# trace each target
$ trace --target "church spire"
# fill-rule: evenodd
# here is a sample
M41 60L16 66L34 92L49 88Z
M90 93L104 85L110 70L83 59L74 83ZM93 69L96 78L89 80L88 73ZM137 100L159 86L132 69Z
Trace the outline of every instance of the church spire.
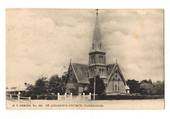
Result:
M99 20L98 16L99 18L99 11L100 10L96 9L96 18L94 30L93 37L92 45L92 49L90 50L95 51L103 51L103 48L101 38L101 32L100 27Z
M94 28L93 37L92 43L92 47L89 53L89 79L93 79L96 75L100 75L100 78L105 79L106 79L106 54L104 50L103 49L101 38L101 34L99 20L99 12L97 8L96 10L96 19Z
M98 9L96 9L96 16L98 16Z

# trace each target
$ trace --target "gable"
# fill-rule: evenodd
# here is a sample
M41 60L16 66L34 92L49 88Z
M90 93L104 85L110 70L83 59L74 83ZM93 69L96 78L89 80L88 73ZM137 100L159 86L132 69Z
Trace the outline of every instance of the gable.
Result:
M119 82L122 78L119 72L114 72L112 76L111 77L112 80L117 81L119 80Z
M108 64L107 66L106 64L107 76L109 76L110 75L115 65L116 64Z
M72 66L70 64L68 71L69 80L66 82L69 83L78 82L78 81L74 72L74 70Z
M69 77L73 78L74 80L75 78L74 82L85 84L89 84L89 66L86 64L71 63L69 67ZM123 82L126 86L126 83L123 75L120 69L118 64L110 64L106 65L107 74L107 78L106 83L108 83L112 78L116 79L116 77L123 81ZM117 72L117 77L116 75Z
M111 72L108 76L108 82L111 80L116 80L114 81L118 80L122 80L125 86L126 84L125 79L120 69L118 64L115 64Z

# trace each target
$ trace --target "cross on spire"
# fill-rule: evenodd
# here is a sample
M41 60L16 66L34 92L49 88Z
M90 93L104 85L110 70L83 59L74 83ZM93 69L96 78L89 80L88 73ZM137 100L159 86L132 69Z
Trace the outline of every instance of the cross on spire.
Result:
M98 9L96 9L96 14L98 17Z
M95 12L96 10L96 19L94 29L93 37L92 46L91 50L94 51L103 51L104 53L104 50L102 45L101 36L102 38L101 34L99 20L98 16L99 12L98 11L100 10L96 9Z

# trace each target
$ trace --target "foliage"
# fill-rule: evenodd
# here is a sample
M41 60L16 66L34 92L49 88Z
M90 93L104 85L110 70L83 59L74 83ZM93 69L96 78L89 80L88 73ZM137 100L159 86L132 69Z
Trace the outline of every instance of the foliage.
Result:
M46 77L42 77L38 79L35 84L34 89L34 93L37 95L43 94L47 93L47 89L48 85L46 79L48 78Z
M154 83L154 87L157 95L164 95L164 81L158 81Z
M140 85L138 81L134 79L130 80L130 79L126 81L128 82L126 82L130 89L130 93L140 93Z
M64 94L65 90L65 80L67 79L61 78L57 75L53 75L53 77L52 75L48 81L47 78L48 77L41 77L37 79L39 80L36 80L35 85L33 85L25 83L26 87L27 85L26 94L24 95L29 96L33 99L50 99L48 98L53 99L55 96L56 98L57 93ZM63 78L65 76L64 74Z
M54 75L49 78L49 80L47 80L47 77L41 77L37 79L34 85L25 83L26 87L27 87L26 91L27 92L23 94L26 96L30 96L33 99L55 99L55 98L57 95L57 93L63 94L65 93L65 89L68 78L68 74L66 73L60 77L58 75ZM153 83L151 79L147 80L138 81L134 79L130 80L130 79L126 81L126 82L130 89L130 93L133 94L152 95L164 95L164 81L158 81ZM90 93L89 92L93 93L94 91L94 80L95 82L95 93L98 95L104 95L105 93L105 86L104 82L100 77L98 74L94 79L90 80L90 83L88 89L86 93ZM76 92L74 89L72 92Z
M56 94L57 96L57 93L64 94L65 90L64 85L64 83L61 78L58 77L58 75L56 75L52 76L49 80L49 92L52 93Z
M61 77L62 82L65 84L66 84L69 78L68 77L68 72L64 72L64 73Z
M36 79L35 85L33 85L25 83L26 87L27 86L26 90L26 94L24 95L29 96L34 99L40 97L38 96L44 95L48 93L48 89L47 91L48 87L47 89L48 85L47 80L46 81L47 77L40 77L40 79L39 77L37 81Z
M155 93L154 85L153 84L151 80L142 80L140 83L140 93L146 95L151 95Z
M147 80L146 79L141 81L140 82L134 79L130 80L130 79L126 81L128 82L126 82L130 89L130 93L132 94L139 93L143 95L164 95L164 82L162 81L158 81L154 83L153 83L151 79Z

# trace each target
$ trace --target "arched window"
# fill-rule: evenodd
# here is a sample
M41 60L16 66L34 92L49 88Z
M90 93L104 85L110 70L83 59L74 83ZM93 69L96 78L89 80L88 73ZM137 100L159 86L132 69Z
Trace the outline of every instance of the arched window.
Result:
M101 74L102 73L102 69L100 67L99 69L99 73Z
M114 88L116 92L118 89L118 87L116 83L115 85L115 88Z
M102 69L102 74L104 74L104 69Z
M99 61L100 63L104 63L104 57L100 55L99 57Z
M94 56L91 56L91 62L92 64L95 63L95 59Z

